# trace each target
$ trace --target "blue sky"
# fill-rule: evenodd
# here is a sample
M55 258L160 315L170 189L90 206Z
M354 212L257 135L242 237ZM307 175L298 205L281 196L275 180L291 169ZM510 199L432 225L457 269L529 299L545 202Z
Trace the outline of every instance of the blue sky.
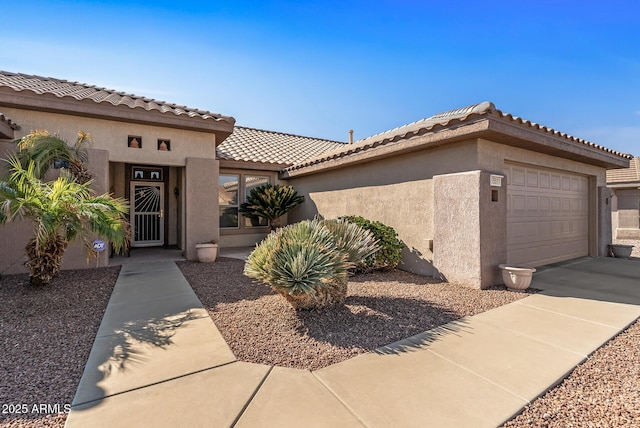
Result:
M640 155L640 4L637 0L439 1L172 1L23 1L7 6L0 31L0 69L88 83L234 116L240 125L345 141L351 128L358 139L438 113L487 100L494 102L500 110L619 151Z

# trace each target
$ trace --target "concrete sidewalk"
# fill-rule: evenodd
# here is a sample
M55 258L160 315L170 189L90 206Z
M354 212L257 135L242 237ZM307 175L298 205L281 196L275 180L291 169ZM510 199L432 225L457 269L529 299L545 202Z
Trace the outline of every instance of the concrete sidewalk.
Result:
M387 427L391 426L494 427L511 418L528 403L559 382L595 350L640 317L640 261L598 258L547 268L536 274L532 286L544 291L524 299L472 317L468 317L315 372L238 362L174 262L145 263L123 266L97 336L67 421L67 427L193 426L214 427Z

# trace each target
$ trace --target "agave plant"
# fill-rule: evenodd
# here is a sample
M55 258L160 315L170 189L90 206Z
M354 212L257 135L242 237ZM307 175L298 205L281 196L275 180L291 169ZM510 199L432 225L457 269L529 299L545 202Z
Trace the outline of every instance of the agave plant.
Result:
M366 257L377 249L373 235L355 225L342 220L323 220L315 219L301 222L282 228L271 234L251 253L245 266L245 275L267 284L284 297L297 309L315 309L343 303L347 293L348 270L361 257Z
M63 140L55 135L51 135L47 130L36 130L31 132L24 137L16 141L18 150L17 156L23 168L27 168L29 163L33 162L35 166L34 175L40 179L43 179L46 173L51 167L58 166L62 166L68 168L75 180L81 183L86 183L92 179L92 176L85 166L88 158L86 147L91 141L90 135L82 131L78 131L78 137L74 145L70 146Z
M260 217L265 218L270 221L272 231L281 226L280 218L285 214L300 204L304 202L305 197L297 194L293 186L265 184L252 189L247 198L246 202L241 204L239 210L242 215L248 218L256 218Z
M29 270L32 285L46 285L59 272L67 244L79 236L89 250L91 246L89 240L90 234L94 233L110 241L117 252L128 244L127 213L129 208L123 199L114 198L107 194L94 196L89 186L92 182L80 183L67 171L63 171L55 181L43 182L36 174L37 163L31 160L25 169L17 156L13 156L7 161L11 170L7 178L0 182L0 224L8 223L18 218L26 218L32 220L34 229L34 236L27 244L25 251L28 259L25 265Z

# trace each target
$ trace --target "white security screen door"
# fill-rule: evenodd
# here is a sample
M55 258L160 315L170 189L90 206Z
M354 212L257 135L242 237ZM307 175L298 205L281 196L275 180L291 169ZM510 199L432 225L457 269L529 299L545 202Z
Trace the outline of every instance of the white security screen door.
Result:
M131 247L157 246L164 245L164 212L163 207L164 183L131 182L131 210L132 226Z

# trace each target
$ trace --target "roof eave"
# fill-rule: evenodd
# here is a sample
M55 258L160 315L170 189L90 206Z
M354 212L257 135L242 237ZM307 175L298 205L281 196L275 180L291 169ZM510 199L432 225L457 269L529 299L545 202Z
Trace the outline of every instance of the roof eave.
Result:
M266 171L281 171L290 165L286 164L282 164L261 162L247 161L243 161L224 159L218 159L220 168L231 169L255 170Z
M285 179L313 174L350 165L367 162L376 159L380 159L420 150L436 147L441 145L469 140L480 137L487 128L487 121L482 119L453 126L427 131L413 133L405 138L395 142L379 141L363 146L354 146L353 152L344 156L322 160L309 165L281 171L281 178Z
M575 141L570 137L559 135L525 124L521 124L509 119L493 116L489 118L489 124L486 135L489 140L504 144L572 160L609 169L629 168L630 157L602 148L592 146L580 141Z
M429 129L423 129L400 136L384 139L361 146L354 146L353 151L343 155L330 156L284 170L280 173L283 179L304 176L345 166L383 158L413 151L427 149L441 145L478 138L482 138L499 143L581 162L609 169L629 167L630 156L621 154L562 135L557 134L530 124L520 122L494 114L470 117L461 122L447 125L437 125Z
M52 94L38 94L28 91L17 92L12 89L0 87L0 106L63 114L70 114L78 116L120 121L126 122L204 132L216 133L216 144L221 143L233 130L235 119L225 117L219 120L213 119L206 119L184 115L177 115L171 112L163 113L159 111L147 110L138 107L132 108L125 105L114 106L108 103L98 103L90 99L78 100L71 98L60 98Z

